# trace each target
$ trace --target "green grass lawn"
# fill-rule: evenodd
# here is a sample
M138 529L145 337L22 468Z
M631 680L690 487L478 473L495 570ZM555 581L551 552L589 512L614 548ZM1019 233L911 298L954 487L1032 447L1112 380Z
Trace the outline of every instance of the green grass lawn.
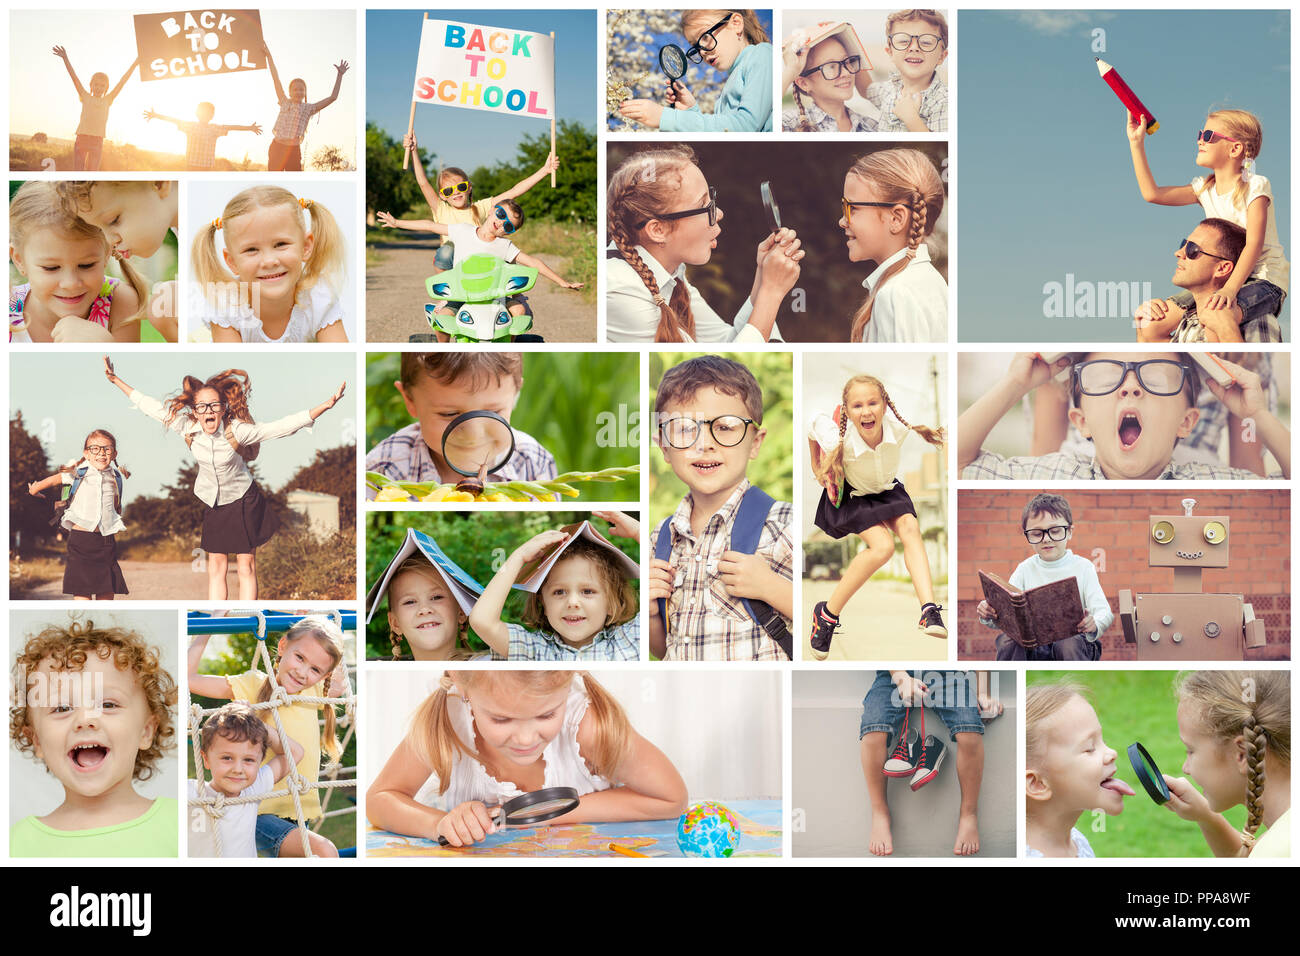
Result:
M1119 776L1137 791L1136 796L1125 798L1125 811L1117 817L1085 814L1075 826L1087 837L1098 857L1211 857L1211 853L1196 824L1182 820L1171 811L1155 804L1145 793L1127 758L1127 747L1135 741L1141 742L1165 774L1182 777L1181 765L1186 754L1177 734L1174 671L1140 671L1070 672L1034 671L1027 673L1027 686L1068 678L1089 688L1102 728L1106 745L1118 752ZM1234 827L1244 826L1246 811L1239 805L1225 814Z

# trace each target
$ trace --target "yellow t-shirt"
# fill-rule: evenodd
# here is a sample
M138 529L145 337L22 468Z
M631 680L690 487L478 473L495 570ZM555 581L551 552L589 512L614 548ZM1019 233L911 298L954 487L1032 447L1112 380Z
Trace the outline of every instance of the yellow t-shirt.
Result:
M474 216L474 209L479 211L479 222L485 221L492 212L493 206L491 198L487 198L476 201L462 209L453 206L439 197L437 206L433 211L433 221L444 224L476 224Z
M319 725L323 705L299 703L278 708L281 721L287 734L303 747L304 753L297 765L298 774L309 784L318 781L321 758L321 729ZM227 677L234 699L254 704L267 675L255 669L243 674ZM259 813L273 814L297 822L292 795L263 800L259 806ZM305 819L309 821L320 813L319 790L311 789L301 795L301 803ZM303 690L301 696L324 697L324 681ZM257 711L262 720L275 732L275 721L272 710ZM274 758L274 753L268 748L264 764ZM287 778L278 784L276 789L288 789Z

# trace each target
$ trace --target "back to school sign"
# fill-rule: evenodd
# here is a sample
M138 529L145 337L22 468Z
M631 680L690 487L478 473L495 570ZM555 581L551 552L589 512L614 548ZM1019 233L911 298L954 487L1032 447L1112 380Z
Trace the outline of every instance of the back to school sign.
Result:
M448 21L429 19L424 21L413 94L414 102L483 110L542 119L554 119L554 39L548 35Z
M143 80L157 80L264 69L263 39L259 13L255 10L199 10L135 15L134 24Z

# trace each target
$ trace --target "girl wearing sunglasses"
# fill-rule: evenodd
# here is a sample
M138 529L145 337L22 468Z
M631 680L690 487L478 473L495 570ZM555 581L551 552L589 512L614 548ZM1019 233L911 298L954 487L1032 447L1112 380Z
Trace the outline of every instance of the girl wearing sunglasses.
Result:
M377 217L384 226L432 233L448 237L453 250L453 260L447 268L458 266L474 255L487 255L533 269L564 289L581 290L584 284L569 282L555 272L540 259L524 253L507 237L515 234L524 224L524 212L514 199L502 199L493 206L481 224L463 223L448 224L426 220L400 220L385 212L378 212ZM522 294L507 299L510 315L523 315L528 308ZM439 315L455 315L464 302L444 302L434 310ZM449 341L442 332L437 332L440 341Z
M811 29L798 29L787 40L783 49L784 70L783 87L792 91L796 108L782 112L782 126L785 131L818 132L875 132L878 123L872 118L853 109L849 104L856 93L865 96L870 84L869 65L855 31L847 23L822 23Z
M1281 342L1281 334L1277 319L1288 291L1289 267L1278 234L1269 179L1253 172L1253 166L1262 146L1262 125L1256 116L1243 110L1230 109L1211 112L1196 139L1196 164L1211 171L1209 177L1198 176L1184 186L1159 186L1155 181L1145 153L1146 118L1128 114L1127 131L1136 175L1143 200L1160 205L1178 206L1200 204L1208 217L1231 221L1247 231L1246 243L1225 285L1209 298L1208 310L1230 310L1241 334L1237 341ZM1186 292L1154 304L1160 314L1153 316L1174 331L1187 311L1195 307L1194 294Z
M720 234L723 211L717 206L716 195L687 145L642 150L629 157L611 176L606 196L608 233L606 299L606 340L613 342L763 342L780 338L774 323L782 302L798 280L804 252L794 231L786 228L770 234L757 246L757 266L748 300L730 323L719 316L686 277L686 267L708 264Z
M685 10L682 15L682 32L689 46L684 52L689 62L706 65L727 75L727 79L711 113L702 111L690 91L679 81L670 82L667 95L668 106L646 99L628 99L619 106L622 117L647 127L668 132L770 132L772 128L772 66L773 52L766 30L753 10L710 10Z
M851 320L850 342L947 342L948 287L943 276L933 265L924 239L934 231L945 202L944 184L933 162L920 150L899 148L875 151L860 158L846 174L839 227L845 232L849 261L875 263L875 270L863 281L868 293Z
M446 167L440 172L436 189L430 182L419 155L417 138L412 131L404 139L404 148L410 151L412 168L422 193L430 208L433 222L445 224L469 224L480 226L491 217L495 206L505 200L517 200L558 168L558 159L555 153L551 153L544 164L536 172L499 195L475 200L473 186L467 173L459 167ZM434 260L435 273L454 267L454 243L445 240L439 248Z

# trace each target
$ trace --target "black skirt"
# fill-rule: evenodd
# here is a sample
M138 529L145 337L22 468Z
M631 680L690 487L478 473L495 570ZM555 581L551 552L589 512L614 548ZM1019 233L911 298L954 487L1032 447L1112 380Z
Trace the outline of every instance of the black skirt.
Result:
M129 593L118 562L115 535L105 535L77 530L68 530L68 553L63 584L63 593L77 596L91 596Z
M833 538L839 539L849 535L858 535L869 528L905 514L916 516L915 508L901 481L892 488L878 494L853 497L849 484L844 485L845 499L838 508L832 505L827 494L823 488L814 520L816 526Z
M202 549L211 554L247 554L269 541L279 528L278 518L262 494L255 481L243 496L236 501L210 508L204 513L201 543Z

